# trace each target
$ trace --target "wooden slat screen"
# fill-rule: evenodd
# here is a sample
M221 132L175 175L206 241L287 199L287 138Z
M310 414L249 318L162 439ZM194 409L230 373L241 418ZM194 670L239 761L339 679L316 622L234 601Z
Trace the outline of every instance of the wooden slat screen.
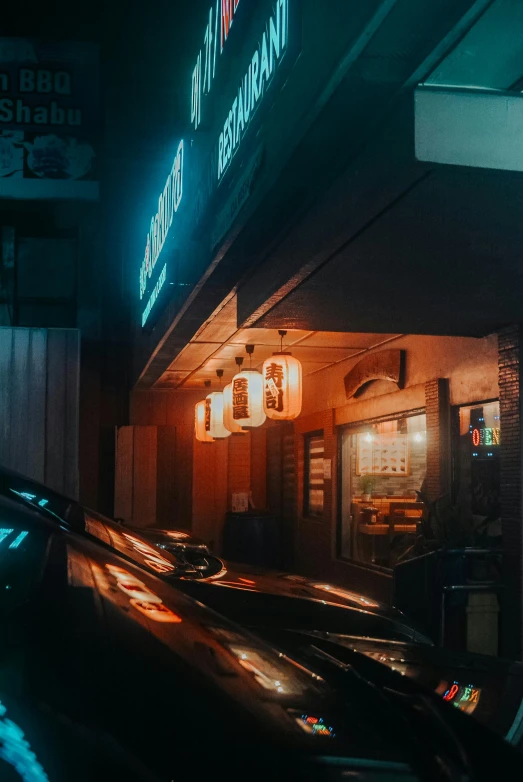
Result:
M180 526L178 514L175 479L177 466L176 441L176 426L123 426L116 429L116 463L114 517L131 521L139 526L158 524L168 527Z
M79 485L78 473L80 334L76 329L42 329L1 327L0 332L0 464L26 475L70 496L77 498Z
M310 516L323 516L324 492L324 439L323 434L307 436L306 441L306 513Z

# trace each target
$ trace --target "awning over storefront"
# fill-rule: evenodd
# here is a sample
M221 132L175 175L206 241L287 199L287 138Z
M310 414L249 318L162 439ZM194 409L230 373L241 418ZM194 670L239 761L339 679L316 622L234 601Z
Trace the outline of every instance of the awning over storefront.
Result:
M523 93L491 92L467 89L443 89L424 86L415 91L415 134L416 156L419 161L513 171L523 171Z

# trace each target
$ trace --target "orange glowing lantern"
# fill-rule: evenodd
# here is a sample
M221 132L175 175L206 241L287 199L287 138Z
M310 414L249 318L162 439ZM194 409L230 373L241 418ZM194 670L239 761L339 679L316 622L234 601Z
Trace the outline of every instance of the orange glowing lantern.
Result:
M224 387L223 394L223 421L226 428L233 434L239 434L244 433L242 426L233 418L233 387L232 382Z
M224 397L222 392L211 392L206 399L210 407L209 433L213 439L223 439L230 436L231 432L224 426Z
M232 418L236 424L243 428L253 428L261 425L266 421L266 417L263 406L263 379L261 374L255 370L247 369L241 371L234 376L232 383Z
M197 440L203 443L209 443L214 441L214 439L210 433L210 403L208 399L204 399L197 403L195 407L195 435Z
M288 352L279 352L264 361L262 373L264 388L264 411L269 419L282 420L291 420L297 418L301 412L302 402L302 370L301 363Z

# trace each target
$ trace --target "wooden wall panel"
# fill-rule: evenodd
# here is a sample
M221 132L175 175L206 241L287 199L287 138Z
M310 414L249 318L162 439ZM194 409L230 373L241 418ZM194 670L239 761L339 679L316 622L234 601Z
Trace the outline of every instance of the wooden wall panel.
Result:
M202 538L218 553L220 549L223 526L227 509L228 463L228 444L234 438L210 443L203 443L195 442L193 453L193 483L192 514L192 529L195 535Z
M116 429L116 458L115 481L115 491L114 514L115 518L120 518L130 522L133 517L133 472L134 450L134 427L130 426L124 426Z
M280 519L282 515L283 489L283 467L282 444L282 431L280 426L275 426L267 429L266 466L266 479L267 505L269 510Z
M48 398L54 401L49 408L46 420L46 449L47 453L45 475L45 483L56 490L64 473L65 465L65 445L63 435L64 413L66 390L66 383L65 372L60 370L66 362L66 353L64 339L59 335L54 335L53 342L53 348L49 351L48 360L47 389Z
M79 404L80 350L80 331L64 330L65 374L64 423L63 422L64 436L64 484L68 487L67 493L71 496L78 497L79 491L78 449L79 437ZM53 339L58 330L50 330L48 342L52 351Z
M73 497L78 497L78 431L80 340L78 330L64 329L0 328L0 463L29 476Z
M293 520L297 510L297 482L295 452L295 438L293 425L289 423L282 427L282 468L283 472L282 487L282 510L284 518Z
M230 510L231 504L232 494L235 493L251 492L251 441L252 431L250 431L243 435L232 436L228 438L229 448L228 473L228 507Z
M179 527L176 508L176 473L177 469L176 428L172 426L126 426L116 429L116 465L114 515L139 526L160 525L168 528Z
M130 401L130 424L137 425L176 426L176 469L174 477L174 489L176 500L175 513L177 527L190 528L192 523L193 489L194 408L195 403L205 395L203 392L186 392L180 393L163 390L150 389L152 390L132 391Z
M153 426L141 426L134 429L133 492L133 522L139 526L146 526L154 524L156 520L156 485L157 463L157 428Z
M174 527L179 526L178 515L178 505L176 473L183 462L183 458L177 458L176 426L157 426L157 480L156 503L156 523L161 526Z
M11 329L3 328L0 331L0 462L8 467L11 463L11 429L10 425L11 417L11 406L12 386L9 380L11 376L11 370L12 352L11 348L12 336Z
M44 482L45 478L45 450L41 447L45 441L46 403L47 379L46 375L47 333L43 330L31 330L29 349L29 371L28 383L30 390L30 403L27 410L29 425L27 433L27 456L26 473L35 479ZM68 436L71 440L71 444L75 449L74 453L70 455L71 463L77 467L78 463L77 453L78 447L78 441L74 434L69 431ZM74 399L78 392L73 389L71 393ZM76 358L78 362L78 349Z
M29 341L30 331L25 329L17 329L12 332L12 357L10 381L12 390L10 413L11 418L10 424L13 435L11 442L11 464L12 468L27 475L27 453L29 422L29 386L31 378L29 368ZM50 416L60 412L52 406L49 412Z
M258 510L266 509L267 505L267 477L266 473L267 465L267 428L264 427L251 430L251 452L250 456L251 466L251 482L252 500L255 508Z

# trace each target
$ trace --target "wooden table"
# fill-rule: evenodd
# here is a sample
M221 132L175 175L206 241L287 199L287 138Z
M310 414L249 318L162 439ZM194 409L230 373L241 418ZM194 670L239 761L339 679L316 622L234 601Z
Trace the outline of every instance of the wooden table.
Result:
M358 528L360 533L368 535L388 535L390 531L396 534L407 533L415 533L417 526L415 523L395 523L391 525L380 523L369 524L365 523L359 523Z
M392 537L393 534L415 533L417 528L416 523L383 524L384 523L358 523L358 529L359 533L364 535L371 536L372 543L371 554L371 561L374 565L376 557L376 537L382 536L387 536Z

